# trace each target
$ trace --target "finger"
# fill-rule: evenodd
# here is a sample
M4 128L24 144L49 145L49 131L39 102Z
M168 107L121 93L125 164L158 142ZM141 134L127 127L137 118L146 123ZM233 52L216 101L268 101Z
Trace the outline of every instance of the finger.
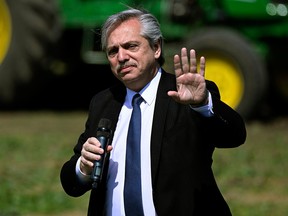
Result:
M93 137L91 137L87 139L87 143L91 144L92 145L100 147L101 145L97 138Z
M90 138L83 144L82 151L93 153L96 154L103 154L104 152L104 151L101 147L101 145L99 141L96 138L92 139L94 138Z
M81 172L87 175L90 175L92 171L94 164L94 163L88 160L87 160L82 156L81 155L80 162L80 168Z
M96 160L91 160L87 159L83 156L81 156L80 162L85 168L86 166L92 168L94 165L94 161Z
M95 148L95 146L89 145L88 145L85 143L82 148L81 152L81 156L85 158L87 160L95 160L95 155L97 155L97 152L96 154L97 150Z
M205 68L206 64L205 57L202 56L200 59L200 73L199 71L200 75L202 75L204 78L205 76Z
M180 59L179 55L175 55L174 58L174 69L176 77L180 76L182 73L182 71Z
M194 49L191 49L190 52L190 72L193 73L197 73L197 64L196 53Z
M107 151L108 153L114 148L110 145L108 145L107 147Z
M172 97L176 102L179 101L179 95L177 91L169 91L167 92L168 96Z
M186 48L182 48L181 51L181 55L182 69L183 73L188 73L189 71L189 63L188 59L187 50Z

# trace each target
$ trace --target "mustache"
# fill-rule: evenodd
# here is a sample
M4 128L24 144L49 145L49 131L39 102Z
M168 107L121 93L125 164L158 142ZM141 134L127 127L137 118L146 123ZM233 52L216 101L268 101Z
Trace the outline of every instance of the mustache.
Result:
M123 69L124 68L131 66L137 66L137 64L136 63L126 62L124 63L119 63L121 64L117 65L116 70L119 71Z

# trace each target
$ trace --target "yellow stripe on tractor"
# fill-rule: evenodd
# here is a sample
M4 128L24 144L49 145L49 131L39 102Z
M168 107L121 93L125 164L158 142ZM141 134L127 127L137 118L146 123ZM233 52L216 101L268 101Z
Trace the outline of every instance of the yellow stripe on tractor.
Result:
M10 44L11 38L11 30L12 32L11 23L11 17L7 6L4 0L0 0L0 65L1 65L6 55Z

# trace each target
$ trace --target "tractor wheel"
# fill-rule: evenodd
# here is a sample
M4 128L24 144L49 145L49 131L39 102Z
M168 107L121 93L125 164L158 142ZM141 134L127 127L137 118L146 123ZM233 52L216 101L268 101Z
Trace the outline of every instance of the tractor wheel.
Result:
M33 66L41 64L45 57L47 49L50 45L56 42L60 35L60 24L54 0L0 0L0 36L1 34L0 46L0 104L10 103L17 94L15 90L18 84L29 83L33 77Z
M205 75L206 79L214 81L219 88L222 100L234 109L238 111L244 118L249 118L261 103L265 94L267 86L267 77L266 66L251 43L237 33L231 30L223 28L209 28L196 31L186 39L185 46L189 49L194 48L198 57L204 56L206 60L206 71Z

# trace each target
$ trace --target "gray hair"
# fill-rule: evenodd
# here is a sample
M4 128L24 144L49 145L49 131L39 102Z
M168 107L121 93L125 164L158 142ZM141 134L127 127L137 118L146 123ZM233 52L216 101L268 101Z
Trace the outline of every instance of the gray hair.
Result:
M163 37L160 29L160 25L157 19L151 14L145 11L140 10L136 9L130 9L126 10L110 16L106 21L103 26L101 32L101 38L102 50L106 52L107 46L107 39L109 34L117 27L123 22L133 18L137 18L139 21L142 27L140 34L142 36L147 39L151 48L155 48L154 47L156 43L160 42L161 50L161 54L158 60L158 62L161 66L164 64L165 60L163 54Z

